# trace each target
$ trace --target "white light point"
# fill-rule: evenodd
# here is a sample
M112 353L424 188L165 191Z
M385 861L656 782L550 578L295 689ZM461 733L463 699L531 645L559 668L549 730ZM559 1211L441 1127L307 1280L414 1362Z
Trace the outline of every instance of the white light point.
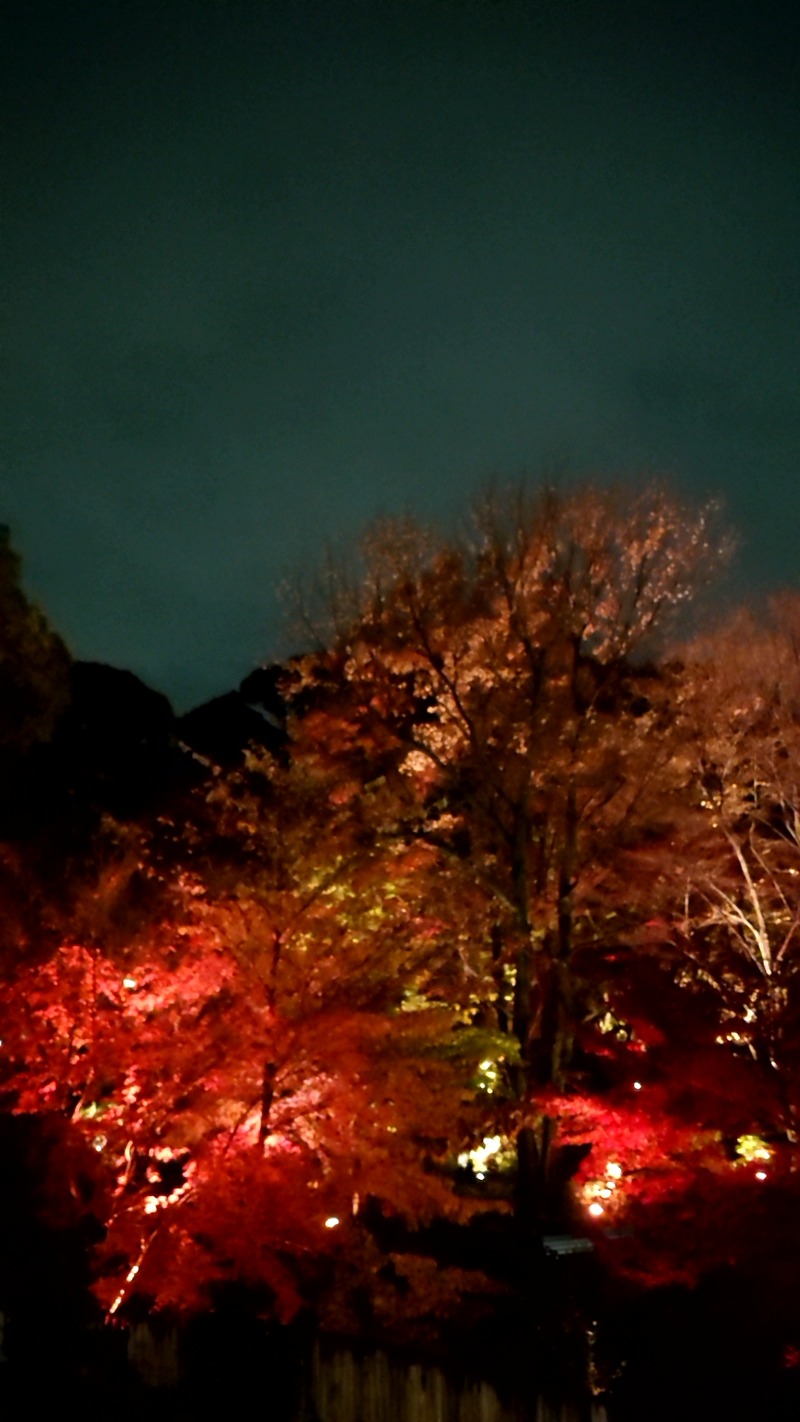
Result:
M588 1213L594 1217L601 1217L604 1213L604 1207L595 1201L588 1206Z
M324 1222L325 1228L330 1229L336 1228L340 1222L339 1218L335 1216L329 1216Z
M612 1162L608 1162L606 1169L606 1174L613 1179L620 1179L623 1173L622 1168L618 1163Z
M767 1175L765 1171L760 1170L755 1173L755 1178L760 1181L763 1181L767 1179Z
M132 990L137 988L138 986L137 980L131 977L125 977L123 980L123 986L128 989Z
M633 1086L634 1090L638 1091L642 1089L642 1083L639 1081L634 1081Z

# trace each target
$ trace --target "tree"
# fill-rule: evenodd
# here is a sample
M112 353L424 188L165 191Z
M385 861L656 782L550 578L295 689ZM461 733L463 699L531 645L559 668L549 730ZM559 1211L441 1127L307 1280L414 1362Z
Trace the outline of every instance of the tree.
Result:
M0 708L0 757L18 756L50 738L57 719L69 699L69 655L61 639L51 630L43 613L28 601L20 586L20 559L12 548L8 526L0 525Z
M47 906L43 904L41 860L45 859L46 817L39 814L38 780L40 768L60 716L69 699L70 657L61 639L51 630L43 613L28 600L20 585L20 560L11 545L8 527L0 524L0 906L0 962L46 935Z
M800 614L796 598L775 601L765 618L741 611L726 625L688 649L684 720L694 771L693 793L687 796L688 815L671 876L682 898L672 909L672 940L688 979L714 988L720 1007L720 1042L755 1061L761 1071L765 1129L796 1137L800 1092L800 1059L797 1048L800 1007L800 786L797 769L800 752L800 660L797 655Z
M463 1085L486 1050L486 1035L464 1029L449 952L448 923L418 904L416 869L429 850L395 843L363 850L345 818L337 819L326 785L264 757L234 777L217 777L181 809L180 825L164 816L146 830L117 827L101 873L74 925L81 932L46 961L26 965L6 987L2 1005L3 1087L17 1111L67 1118L77 1139L94 1147L98 1173L94 1205L106 1230L96 1290L111 1315L121 1310L134 1292L179 1311L201 1306L216 1283L235 1276L260 1291L278 1317L287 1317L319 1287L320 1261L338 1254L341 1236L362 1233L361 1210L369 1198L412 1223L471 1210L437 1166L461 1137L470 1108Z
M796 754L800 704L796 647L797 606L785 598L765 616L741 611L722 626L684 647L681 660L663 669L675 726L674 787L668 831L637 848L619 897L634 911L606 978L608 1063L605 1092L562 1097L552 1106L563 1136L595 1144L577 1174L576 1189L606 1221L624 1221L628 1236L601 1245L613 1263L648 1282L697 1278L733 1264L766 1294L787 1298L786 1273L796 1265L798 1241L790 1219L797 1203L796 1125L798 1105L799 930ZM635 1095L621 1058L635 1054ZM605 1179L602 1167L609 1158L620 1168L618 1180Z
M625 913L610 888L634 848L662 823L672 755L669 707L657 671L647 664L665 624L710 572L718 547L711 509L691 510L655 487L637 496L589 489L565 495L553 491L489 499L479 507L469 537L441 541L411 523L380 525L366 539L363 578L351 586L329 581L327 600L336 622L326 650L296 667L289 684L295 710L292 729L296 755L336 761L339 780L386 791L365 796L374 834L436 849L436 874L447 864L457 894L468 884L484 898L482 943L492 987L481 1006L509 1041L504 1071L517 1104L518 1206L522 1212L540 1213L553 1166L554 1118L535 1104L538 1095L565 1090L576 1064L575 1023L601 1010L592 985L591 961L620 934ZM434 877L430 892L443 899Z

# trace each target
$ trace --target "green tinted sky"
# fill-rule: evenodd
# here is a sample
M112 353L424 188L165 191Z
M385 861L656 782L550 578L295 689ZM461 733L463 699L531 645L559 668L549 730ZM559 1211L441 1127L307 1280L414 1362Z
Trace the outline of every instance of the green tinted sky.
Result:
M31 587L78 654L128 666L186 706L235 684L255 661L285 651L274 588L284 571L317 560L326 538L349 538L377 510L452 515L487 476L564 467L580 473L659 469L695 493L721 492L744 540L737 573L742 592L797 581L800 449L800 60L798 6L773 3L529 3L525 0L55 0L6 3L2 24L4 353L0 517L11 523Z

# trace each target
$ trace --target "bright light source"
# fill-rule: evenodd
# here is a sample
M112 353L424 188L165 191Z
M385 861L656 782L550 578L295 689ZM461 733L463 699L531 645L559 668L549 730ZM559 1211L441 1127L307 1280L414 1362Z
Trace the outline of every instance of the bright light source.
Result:
M144 1208L144 1212L147 1214L152 1214L156 1213L159 1207L158 1200L156 1197L151 1196L146 1198Z
M123 986L128 989L136 989L138 985L137 980L131 977L125 977L123 980Z
M634 1081L633 1086L634 1090L638 1091L642 1089L642 1083L639 1081Z
M604 1214L604 1210L603 1206L596 1202L594 1202L589 1205L588 1210L589 1214L595 1217L599 1217Z
M606 1169L606 1174L613 1179L619 1179L622 1175L622 1168L618 1163L612 1162L608 1162Z
M736 1152L739 1157L748 1162L771 1160L771 1152L765 1141L761 1137L751 1134L747 1134L739 1137L736 1143Z
M329 1216L324 1222L325 1228L332 1229L338 1226L340 1222L339 1218L335 1216Z
M485 1178L488 1169L505 1168L510 1154L510 1145L499 1135L489 1137L485 1137L480 1145L467 1152L461 1152L457 1158L458 1164L461 1168L471 1167L475 1172L477 1178L481 1180Z
M755 1173L755 1178L761 1181L766 1180L767 1176L766 1172L760 1170Z
M598 1192L601 1198L607 1199L612 1197L613 1192L611 1188L603 1188Z

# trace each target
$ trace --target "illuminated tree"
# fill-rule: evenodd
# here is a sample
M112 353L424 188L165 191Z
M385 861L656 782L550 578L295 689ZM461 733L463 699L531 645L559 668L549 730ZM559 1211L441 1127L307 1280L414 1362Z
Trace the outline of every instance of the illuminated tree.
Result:
M64 943L50 959L21 969L7 986L1 1007L5 1088L17 1111L65 1117L98 1157L96 1208L106 1228L97 1292L112 1315L137 1291L161 1307L199 1307L214 1282L235 1277L269 1293L276 1315L286 1318L314 1288L320 1260L341 1248L340 1236L359 1231L362 1206L370 1197L410 1222L470 1212L438 1167L464 1133L471 1109L464 1085L485 1053L487 1035L470 1029L459 1006L447 918L422 911L416 893L418 862L432 851L395 843L363 852L333 806L323 834L317 786L265 759L234 779L216 779L178 830L164 815L150 831L121 830L100 879L85 897L80 940Z
M633 907L644 890L649 916L634 914L606 976L607 1088L602 1094L562 1098L554 1107L564 1137L595 1143L580 1168L575 1188L604 1224L624 1219L627 1235L602 1246L614 1263L648 1282L681 1279L692 1282L713 1268L734 1264L785 1293L785 1275L800 1243L787 1221L797 1204L798 1006L800 849L797 841L798 683L795 606L784 601L767 619L740 612L728 625L686 647L682 661L668 672L676 749L670 830L637 850L620 900ZM619 1181L610 1182L598 1167L609 1157L621 1167ZM635 1068L635 1083L622 1061L627 1054Z
M336 762L339 781L369 791L360 812L372 816L372 833L433 847L455 884L478 890L484 901L483 947L492 988L482 1007L509 1040L509 1060L503 1069L517 1103L519 1205L541 1200L551 1168L555 1120L536 1106L537 1094L566 1087L575 1066L575 1023L602 1008L592 987L592 959L619 936L628 912L618 888L636 845L663 827L665 788L672 789L670 711L657 671L645 664L667 617L683 604L716 560L711 510L689 511L656 488L637 496L589 489L573 494L515 495L480 506L470 538L440 542L411 523L380 526L367 538L363 579L350 588L334 580L324 592L335 623L326 652L297 665L290 681L295 710L292 729L296 753Z
M765 1127L795 1136L800 1087L800 777L800 666L797 635L800 619L796 600L782 599L758 623L751 614L739 613L728 626L689 649L685 695L685 724L694 774L687 796L687 821L672 868L673 887L684 897L672 910L671 936L686 979L713 988L720 1005L719 1044L758 1063L763 1078Z

